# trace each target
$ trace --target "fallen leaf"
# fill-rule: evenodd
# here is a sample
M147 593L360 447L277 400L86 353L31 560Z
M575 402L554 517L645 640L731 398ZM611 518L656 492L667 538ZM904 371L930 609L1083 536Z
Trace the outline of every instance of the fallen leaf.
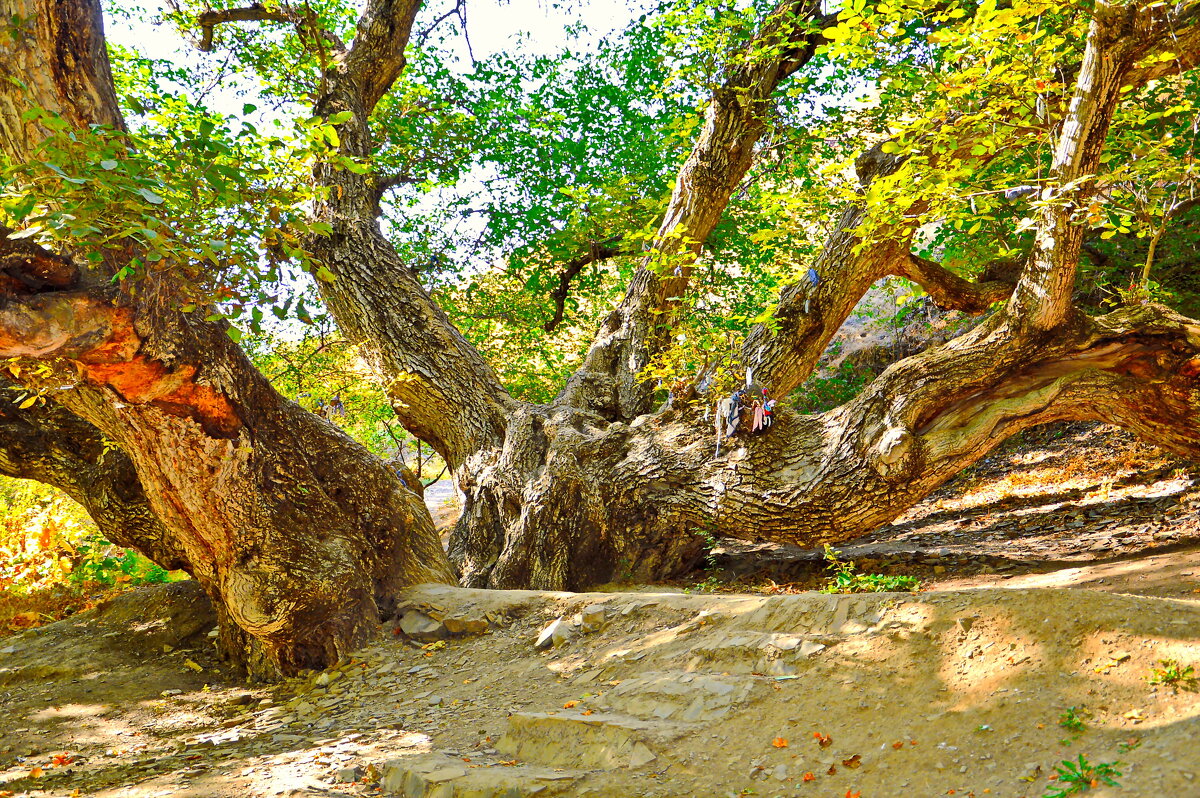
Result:
M826 735L819 732L814 732L814 738L818 741L818 745L822 748L828 748L832 743L832 739L830 735Z
M903 748L904 742L902 741L897 741L892 743L892 748L898 750Z
M199 673L203 671L203 667L191 659L188 658L184 660L183 665L189 669L193 670L195 672Z
M772 745L777 748L788 748L788 742L786 738L780 736L773 739L772 741Z
M828 775L836 775L837 771L836 765L831 765L827 772Z
M563 706L564 709L574 708L579 703L576 701L567 701Z
M590 710L584 710L581 714L585 716L593 715L593 711L589 709Z
M1111 655L1108 661L1097 666L1093 670L1097 673L1105 673L1112 668L1130 659L1131 655L1125 652L1121 652L1117 654Z
M44 770L38 766L34 766L31 770L29 774L30 778L38 779L44 777Z
M802 777L802 782L810 782L815 780L816 776L810 771L804 773Z
M861 764L861 754L856 754L842 761L843 766L852 769L858 768Z
M861 798L861 791L853 791L853 793L851 789L848 789L845 794L844 798Z

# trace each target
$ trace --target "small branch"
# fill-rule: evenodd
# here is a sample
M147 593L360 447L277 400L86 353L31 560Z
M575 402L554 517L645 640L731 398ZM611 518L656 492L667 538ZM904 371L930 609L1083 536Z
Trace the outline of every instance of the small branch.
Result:
M210 53L213 49L214 30L219 25L234 22L277 22L293 24L301 34L306 32L332 45L339 51L344 50L344 46L338 38L318 24L315 14L310 10L302 13L285 4L276 9L268 9L256 3L249 6L205 11L196 16L196 22L201 31L200 39L195 42L197 49ZM176 10L180 10L176 4L172 3Z
M910 254L908 261L900 266L896 273L917 283L927 292L938 306L944 309L958 310L975 315L985 312L994 303L1006 299L1015 287L1015 283L993 280L979 283L967 281L935 262Z
M393 174L389 175L380 175L376 177L373 190L376 205L381 201L383 196L388 190L403 185L411 185L420 183L421 179L408 174Z
M458 15L462 20L463 14L461 11L465 0L456 0L454 6L448 11L438 17L416 37L416 46L419 47L423 46L428 38L440 24L452 17Z
M589 252L567 262L559 276L559 284L551 294L555 304L555 312L553 317L542 326L547 333L551 332L562 322L565 312L565 301L569 293L571 281L589 264L624 254L630 254L628 250L615 244L619 240L619 236L615 236L602 242L592 242Z

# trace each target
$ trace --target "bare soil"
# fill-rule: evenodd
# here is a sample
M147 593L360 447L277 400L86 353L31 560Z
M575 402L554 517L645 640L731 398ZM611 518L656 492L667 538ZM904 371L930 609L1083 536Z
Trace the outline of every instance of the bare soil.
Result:
M338 668L271 686L247 685L214 657L211 608L190 582L138 589L68 620L0 640L0 794L39 796L310 796L402 794L436 798L503 796L855 796L1044 796L1069 786L1054 771L1066 759L1115 764L1119 789L1098 781L1087 796L1200 796L1200 697L1193 682L1150 684L1163 659L1200 667L1200 482L1193 468L1109 428L1074 424L1013 441L888 527L839 548L864 571L916 574L925 581L919 593L836 596L812 592L826 577L820 552L729 542L714 552L715 566L673 586L584 594L473 591L430 586L411 589L401 609L433 631L411 640L395 618L382 625L378 641ZM564 630L557 644L538 650L534 641L555 618Z

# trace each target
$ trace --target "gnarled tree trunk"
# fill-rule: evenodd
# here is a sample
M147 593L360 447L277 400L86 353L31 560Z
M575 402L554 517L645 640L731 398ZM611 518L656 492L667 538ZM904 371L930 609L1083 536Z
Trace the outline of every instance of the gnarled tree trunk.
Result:
M89 244L82 242L66 257L11 238L0 229L0 261L12 282L0 299L0 356L49 360L56 365L51 378L22 368L12 378L33 389L52 387L57 408L23 411L0 430L0 451L18 455L10 470L60 485L95 511L99 523L109 525L98 486L85 487L63 474L61 448L69 437L81 442L76 459L111 484L140 522L112 519L112 539L138 548L166 566L183 566L198 579L218 607L223 648L257 675L269 677L334 663L371 635L396 590L411 583L454 579L424 504L380 461L336 427L280 396L227 335L224 325L179 312L176 287L168 273L143 277L135 292L111 288L107 279L120 265L106 252L107 271L97 275L76 267ZM94 0L0 0L0 20L18 20L0 46L0 153L14 163L32 159L45 131L21 116L32 107L52 110L77 129L96 124L122 129L105 52L99 3ZM94 457L97 431L128 455L103 464Z
M920 218L865 243L857 235L865 204L849 206L815 264L821 283L786 287L772 323L751 331L734 365L748 368L773 397L786 395L811 374L826 345L866 290L882 276L903 275L923 285L940 304L977 313L1011 297L995 316L958 340L895 365L846 407L813 417L784 411L767 434L740 439L716 458L711 425L691 406L653 414L650 389L638 375L661 348L691 274L689 256L702 244L749 165L773 88L812 53L814 30L828 24L803 3L782 3L765 22L749 53L714 95L694 153L683 166L652 256L639 268L622 305L604 321L583 367L548 406L516 403L452 328L379 234L367 178L329 169L316 175L335 198L318 212L339 234L312 243L339 277L322 288L341 326L373 352L376 366L394 383L395 408L402 421L446 456L464 499L463 515L452 537L450 554L471 586L575 588L619 578L659 579L687 568L699 554L704 532L809 545L848 539L889 521L1008 436L1031 425L1064 419L1097 418L1144 432L1181 454L1200 455L1200 326L1154 305L1092 319L1069 306L1080 240L1066 203L1042 213L1039 243L1015 282L969 283L908 250ZM1177 54L1173 69L1194 67L1200 41L1193 33L1195 13L1136 5L1100 9L1093 24L1069 113L1062 123L1052 181L1063 187L1095 171L1120 88L1165 75L1161 67L1133 69L1138 57L1166 48ZM344 72L330 75L321 111L353 110L342 137L345 155L371 157L366 122L375 98ZM875 147L857 163L862 188L901 169L905 159ZM454 400L431 410L410 394L415 386L437 386ZM401 51L409 33L402 26L391 28L393 53ZM405 315L386 312L398 295L409 309ZM404 63L392 58L385 73L390 83Z

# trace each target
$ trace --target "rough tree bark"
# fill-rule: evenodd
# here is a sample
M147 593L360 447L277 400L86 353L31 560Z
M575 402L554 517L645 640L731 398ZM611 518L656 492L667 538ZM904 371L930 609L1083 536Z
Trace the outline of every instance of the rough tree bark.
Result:
M812 4L782 2L714 96L694 153L683 166L652 256L640 268L622 304L605 321L579 374L546 406L512 400L482 357L458 333L379 232L377 200L387 180L321 166L313 178L328 193L314 212L335 231L307 242L337 278L321 288L345 332L362 345L389 382L394 408L406 427L433 445L449 462L465 503L450 552L466 585L573 588L617 578L656 579L685 568L701 551L699 531L812 545L847 539L886 522L1010 434L1030 425L1068 418L1095 418L1130 427L1183 454L1200 454L1200 324L1157 306L1140 306L1092 319L1069 306L1080 249L1067 205L1087 198L1087 182L1078 183L1038 220L1039 243L1015 282L968 283L908 250L912 229L888 231L873 244L857 237L865 205L848 206L817 262L820 286L791 285L782 292L774 324L751 331L738 357L776 397L790 392L810 374L825 346L870 284L890 273L910 277L941 303L974 312L1012 296L987 322L936 350L894 364L853 402L815 417L783 412L769 434L745 440L714 459L710 429L687 406L652 414L650 391L637 375L662 346L691 276L690 263L750 165L774 89L812 53L824 24ZM1119 89L1195 66L1200 57L1195 6L1097 5L1069 112L1062 124L1051 185L1063 186L1094 172ZM340 135L342 154L365 160L372 156L369 115L401 72L417 0L368 0L352 42L336 49L314 108L322 116L350 110ZM862 187L900 167L902 160L875 147L857 163ZM1137 58L1166 49L1178 57L1136 68Z
M10 281L0 300L0 357L41 359L54 365L54 375L33 377L31 368L10 371L12 378L33 389L53 386L55 406L4 414L0 444L11 470L56 484L79 498L107 525L106 496L116 496L142 520L112 519L114 540L140 548L163 565L187 567L218 607L224 649L257 676L271 677L336 662L376 630L380 615L400 586L454 578L422 501L402 486L386 466L334 426L281 397L226 334L225 327L178 311L178 291L169 272L143 278L134 292L109 286L114 255L106 253L110 270L97 275L76 267L88 244L79 241L72 252L55 254L10 238L0 230L0 260ZM122 130L104 46L100 6L97 0L0 0L0 19L13 22L0 47L0 152L11 163L32 160L45 132L21 116L35 106L55 112L79 130L95 123ZM97 433L117 444L127 457L99 462L95 454ZM86 472L112 485L108 495L99 484L79 485ZM70 478L63 470L71 464L89 470Z
M1065 203L1039 219L1039 244L1015 282L970 283L908 250L912 230L891 231L865 247L856 232L865 206L848 207L815 265L823 278L818 287L794 285L784 289L774 322L750 333L738 357L775 396L786 395L810 375L831 337L872 283L892 273L918 281L941 304L975 313L1012 296L991 320L942 347L894 365L851 404L808 418L785 411L770 433L738 444L725 456L714 459L711 429L686 408L651 414L651 392L636 376L660 348L691 274L690 263L750 165L773 90L806 59L825 24L807 3L782 3L764 23L757 39L759 58L744 59L714 96L693 154L682 169L655 248L630 285L625 301L604 321L583 367L548 406L514 402L381 239L364 178L330 170L316 176L337 197L319 210L339 235L316 242L339 279L322 288L340 324L375 353L375 364L394 382L395 407L404 424L446 455L464 498L464 512L450 545L464 583L472 586L573 588L617 578L657 579L686 568L701 553L699 531L809 545L844 540L885 523L1020 428L1056 420L1094 418L1136 429L1180 453L1200 454L1197 375L1200 371L1200 325L1162 308L1148 305L1092 319L1069 306L1080 238ZM1160 66L1134 69L1137 58L1165 47L1178 54L1173 69L1192 68L1200 51L1194 10L1135 5L1098 7L1057 152L1053 180L1060 187L1094 171L1120 88L1167 74ZM356 112L343 137L345 154L369 159L371 143L365 121L384 81L357 92L351 70L340 71L318 108ZM857 163L863 189L903 163L876 147ZM391 53L407 42L406 16L392 8ZM393 56L381 74L394 81L404 62ZM388 2L370 3L368 14L388 14ZM404 314L383 310L400 300ZM437 395L434 408L420 398Z

